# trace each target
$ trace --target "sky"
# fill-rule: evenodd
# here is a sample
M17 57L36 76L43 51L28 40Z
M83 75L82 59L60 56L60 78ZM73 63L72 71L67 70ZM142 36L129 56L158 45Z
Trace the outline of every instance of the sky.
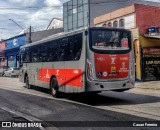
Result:
M14 20L17 23L23 28L26 30L30 27L31 25L34 31L45 30L49 24L53 17L54 18L62 18L63 16L63 6L62 8L63 3L68 1L70 0L0 0L0 40L2 39L6 39L17 35L24 29L22 29L16 25L13 21L9 20L10 19ZM147 1L151 1L160 2L160 0L145 0Z
M10 19L14 20L17 23L23 28L26 30L30 27L28 26L32 26L34 31L43 30L45 30L49 24L53 17L58 18L62 18L63 16L63 6L62 8L63 3L68 1L70 0L0 0L0 40L3 39L9 38L19 34L23 29L22 29L16 25L13 21L9 20Z

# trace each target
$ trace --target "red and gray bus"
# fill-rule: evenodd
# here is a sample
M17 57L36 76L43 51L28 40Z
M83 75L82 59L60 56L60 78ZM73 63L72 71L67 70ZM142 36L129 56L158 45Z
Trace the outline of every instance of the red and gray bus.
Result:
M90 28L85 28L65 33L57 34L36 42L29 44L20 47L20 75L19 77L21 82L26 83L27 89L32 85L47 88L51 90L51 94L55 97L58 97L61 92L68 93L96 92L107 91L109 90L114 91L124 91L133 88L135 83L134 55L131 32L127 30L123 29L108 28L102 27L94 27Z

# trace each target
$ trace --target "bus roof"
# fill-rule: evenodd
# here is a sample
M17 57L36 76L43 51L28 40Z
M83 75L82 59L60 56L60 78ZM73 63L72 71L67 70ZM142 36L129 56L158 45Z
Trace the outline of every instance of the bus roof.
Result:
M47 42L51 40L54 40L55 38L55 40L59 38L61 38L65 36L70 36L68 35L76 34L80 32L82 32L88 28L81 28L73 31L67 32L58 33L47 37L41 40L28 44L21 46L20 48L30 47L31 46L37 45L42 43Z

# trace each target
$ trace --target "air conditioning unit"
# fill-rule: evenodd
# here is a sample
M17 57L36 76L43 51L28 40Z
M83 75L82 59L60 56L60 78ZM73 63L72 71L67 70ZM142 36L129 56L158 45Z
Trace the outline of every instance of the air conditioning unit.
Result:
M158 35L158 34L160 31L159 30L160 28L158 27L150 27L148 30L150 36L154 36Z

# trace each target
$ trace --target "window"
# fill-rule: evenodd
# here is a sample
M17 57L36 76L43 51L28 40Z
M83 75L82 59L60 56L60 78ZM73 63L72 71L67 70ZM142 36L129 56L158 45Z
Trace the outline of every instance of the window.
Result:
M76 21L77 19L77 13L73 15L73 21Z
M110 27L112 27L112 23L110 22L108 22L107 26Z
M83 4L84 4L88 3L88 0L83 0Z
M83 13L84 17L88 17L88 11L84 11L84 15Z
M83 3L83 1L82 0L78 0L78 5L82 5Z
M82 12L83 10L83 6L79 6L78 8L78 12Z
M48 57L46 61L48 62L53 61L59 61L59 56L58 55L59 51L59 47L58 43L60 43L60 41L56 40L54 41L52 41L48 42L48 46L47 44L48 48L48 52L47 50L48 56ZM53 50L54 50L54 51L53 52Z
M22 61L25 62L30 62L31 61L30 57L31 59L30 54L29 48L24 48L21 53L23 54L21 57Z
M67 12L65 10L63 13L63 17L67 17Z
M41 53L39 53L41 48L40 49L40 45L35 45L37 46L33 46L30 48L31 54L30 53L31 57L31 61L34 62L39 62L40 56L39 54Z
M64 3L63 10L65 12L67 12L67 3Z
M84 18L84 26L88 26L88 18L86 18L88 17Z
M73 10L73 14L76 14L77 12L77 8L74 8Z
M102 26L105 27L106 27L106 23L103 23Z
M69 10L68 12L68 16L72 15L73 11L74 10Z
M77 28L78 21L73 21L73 28Z
M80 34L76 34L72 36L65 37L60 39L51 41L44 43L38 45L32 46L29 48L27 48L27 47L20 50L20 55L23 63L24 62L42 62L67 61L79 60L81 55L82 45L82 33Z
M84 11L88 11L88 4L83 5L84 7Z
M72 54L72 60L79 60L81 55L82 45L82 32L81 34L77 34L72 36L69 38L70 46L70 51Z
M70 16L68 16L68 22L72 22L72 15Z
M72 29L73 24L71 23L73 22L69 22L68 25L68 29Z
M59 60L62 61L66 61L79 60L81 55L82 45L82 34L75 34L75 35L67 37L67 38L62 39L62 42L60 46L60 51L59 56L60 56Z
M92 41L91 43L92 47L94 50L105 51L109 51L114 50L116 51L129 50L129 41L130 37L129 32L112 30L94 30L96 31L92 31L91 34Z
M81 13L78 13L78 17L79 21L81 19L83 19L83 12L79 12Z
M116 28L118 27L118 22L116 21L113 22L113 27Z
M120 28L124 28L124 19L120 19L119 22L119 26Z
M78 28L83 27L84 23L83 24L83 19L79 19L81 20L78 20Z
M77 7L77 0L73 0L73 7Z
M71 6L73 5L71 0L70 2L69 0L68 5L68 10L72 10L73 7Z

